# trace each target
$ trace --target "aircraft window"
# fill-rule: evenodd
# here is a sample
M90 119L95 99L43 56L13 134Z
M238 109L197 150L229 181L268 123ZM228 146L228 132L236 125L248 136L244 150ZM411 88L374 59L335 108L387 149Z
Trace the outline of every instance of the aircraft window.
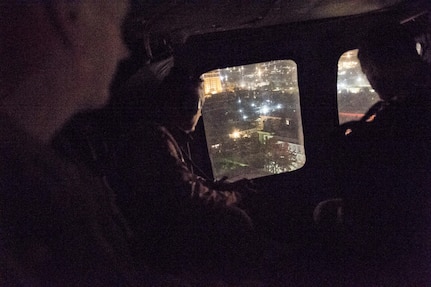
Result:
M360 119L371 106L379 100L379 96L377 94L372 88L361 68L357 55L358 50L356 49L345 52L340 58L338 64L338 71L337 88L338 92L337 97L338 102L339 120L340 124L348 121Z
M202 74L206 99L203 111L203 118L210 157L215 178L227 177L232 180L240 178L254 178L291 171L301 168L305 162L305 156L297 79L297 67L295 62L291 60L280 60L215 70Z

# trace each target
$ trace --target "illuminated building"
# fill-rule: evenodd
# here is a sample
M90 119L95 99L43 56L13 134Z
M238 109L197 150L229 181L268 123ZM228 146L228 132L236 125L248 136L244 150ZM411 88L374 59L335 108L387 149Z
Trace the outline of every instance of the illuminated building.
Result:
M223 91L219 70L215 70L210 72L203 74L204 84L204 90L206 95L210 95L220 93Z

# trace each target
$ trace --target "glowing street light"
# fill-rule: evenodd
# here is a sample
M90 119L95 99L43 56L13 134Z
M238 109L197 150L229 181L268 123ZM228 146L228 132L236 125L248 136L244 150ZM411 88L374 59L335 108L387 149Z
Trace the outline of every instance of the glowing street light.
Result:
M241 134L239 130L234 130L230 135L229 133L229 137L235 139L236 139L240 138Z
M261 107L260 112L260 113L265 115L269 113L269 107L265 105Z

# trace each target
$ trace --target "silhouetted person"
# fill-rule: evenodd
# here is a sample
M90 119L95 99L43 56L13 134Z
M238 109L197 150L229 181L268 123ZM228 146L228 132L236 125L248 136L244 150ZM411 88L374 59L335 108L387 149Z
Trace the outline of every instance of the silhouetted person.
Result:
M121 222L121 216L113 200L113 196L100 182L96 181L82 168L60 159L50 146L51 138L73 114L81 110L98 107L104 104L108 97L108 88L118 60L126 55L120 36L120 26L128 6L127 1L94 1L90 0L74 1L22 1L0 0L0 7L0 158L0 286L133 286L135 281L126 240L125 226Z
M129 124L124 126L124 134L119 139L114 154L116 175L110 177L109 181L117 192L118 202L136 232L136 255L165 271L192 275L201 280L220 278L231 280L255 275L246 272L255 264L258 252L257 239L252 222L246 212L240 208L241 197L252 191L247 181L231 183L214 182L204 176L193 162L188 146L188 141L198 122L204 102L201 78L191 76L185 71L174 67L157 85L149 84L143 79L144 83L134 96L123 102L121 107L128 115ZM153 75L141 72L140 77L159 78Z
M399 25L372 30L360 45L358 56L362 69L373 88L379 94L381 101L373 106L360 121L343 124L337 131L333 147L336 154L333 160L337 166L337 176L340 183L340 195L344 202L344 212L343 219L349 235L346 250L349 260L347 266L353 279L365 284L378 284L398 286L421 286L429 283L431 266L429 242L430 216L430 194L429 182L431 170L431 132L429 127L431 123L431 85L430 68L418 55L414 38Z

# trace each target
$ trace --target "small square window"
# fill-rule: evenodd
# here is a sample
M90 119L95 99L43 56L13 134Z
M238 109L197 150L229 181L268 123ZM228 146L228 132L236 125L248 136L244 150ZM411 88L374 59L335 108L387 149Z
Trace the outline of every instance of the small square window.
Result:
M291 171L301 168L305 162L305 156L297 79L297 67L295 62L291 60L280 60L215 70L202 74L206 99L203 111L203 119L213 171L215 178L227 177L231 180L242 178L254 178Z

